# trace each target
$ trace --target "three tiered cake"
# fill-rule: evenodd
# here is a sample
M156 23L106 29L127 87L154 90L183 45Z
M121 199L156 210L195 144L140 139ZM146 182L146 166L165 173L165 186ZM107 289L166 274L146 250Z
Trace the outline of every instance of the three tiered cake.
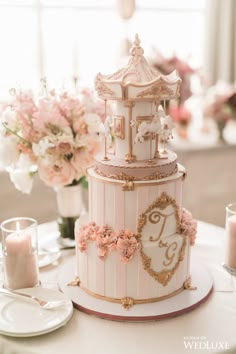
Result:
M136 304L145 304L159 301L175 295L190 286L190 247L194 242L196 231L196 223L189 212L182 208L182 188L186 175L184 167L177 163L177 155L165 148L165 143L171 136L172 122L166 111L167 102L178 97L181 81L175 72L165 77L150 67L143 55L144 52L136 35L128 65L112 75L97 74L95 85L98 96L106 102L113 101L113 115L107 119L102 128L104 139L104 151L97 156L93 167L88 169L89 192L89 215L78 220L75 227L76 249L76 263L77 283L83 291L94 298L120 304L127 309ZM109 149L110 133L114 141L113 149Z

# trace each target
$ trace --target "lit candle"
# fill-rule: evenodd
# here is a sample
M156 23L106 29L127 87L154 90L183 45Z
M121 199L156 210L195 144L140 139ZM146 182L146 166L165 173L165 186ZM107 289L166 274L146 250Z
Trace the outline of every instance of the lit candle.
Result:
M25 288L32 287L38 284L38 276L37 257L33 249L31 242L31 235L23 231L18 231L8 235L5 240L5 255L4 260L5 282L6 287L13 289Z
M236 215L230 215L232 216L228 217L227 223L226 234L227 241L226 250L226 258L225 262L227 266L236 270Z

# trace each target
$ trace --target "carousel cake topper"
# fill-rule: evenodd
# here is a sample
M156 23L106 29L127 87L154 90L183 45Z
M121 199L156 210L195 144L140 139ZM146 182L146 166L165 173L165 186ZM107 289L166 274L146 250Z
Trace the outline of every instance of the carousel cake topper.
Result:
M113 118L109 120L109 130L106 121L104 125L101 129L104 137L104 154L103 161L109 161L115 158L125 160L128 164L133 164L138 161L142 161L146 160L148 164L156 164L158 159L168 158L168 152L165 148L165 144L172 136L172 132L173 124L170 116L167 115L166 110L167 102L179 96L179 93L181 80L177 75L175 71L168 75L162 75L150 66L144 56L144 51L140 44L140 40L137 34L130 52L130 58L128 63L125 67L110 75L102 75L100 72L95 79L95 86L98 96L104 100L106 112L107 101L115 101ZM113 156L109 156L108 145L108 140L110 140L110 127L113 126L114 146L115 144ZM160 140L163 144L163 148L160 152L159 145Z

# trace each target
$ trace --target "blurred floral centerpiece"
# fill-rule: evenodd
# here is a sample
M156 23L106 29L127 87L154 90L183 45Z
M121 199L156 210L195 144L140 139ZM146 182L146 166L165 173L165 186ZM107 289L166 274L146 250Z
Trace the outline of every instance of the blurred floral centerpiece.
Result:
M174 55L168 58L164 57L158 50L155 50L155 54L153 60L153 67L161 73L167 75L171 73L176 70L182 81L180 88L180 94L179 98L177 102L170 102L169 113L173 120L176 124L177 132L180 137L186 139L187 137L187 130L192 118L192 115L190 111L187 107L186 101L193 95L192 83L192 79L194 76L200 79L199 70L193 68L185 61Z
M155 55L153 59L153 67L159 71L163 74L167 75L171 73L176 70L178 74L182 81L181 83L180 90L179 105L183 104L186 100L192 96L193 92L192 90L191 79L193 75L198 75L198 70L193 68L186 62L175 55L169 58L164 57L159 51L155 50Z
M205 96L205 100L203 110L203 114L205 118L209 118L213 120L216 124L219 132L219 139L223 141L224 139L223 132L226 125L229 120L236 120L236 87L222 81L218 81L215 85L210 87L207 91Z
M31 92L11 90L12 100L8 103L3 105L0 120L0 167L4 168L9 172L11 180L17 189L25 193L30 193L33 185L33 178L36 172L45 184L52 187L57 191L59 212L65 219L69 217L73 219L79 216L81 210L80 199L72 196L76 195L74 188L85 184L86 169L92 162L94 154L98 152L100 146L98 132L99 123L104 119L103 102L97 100L90 89L82 89L77 98L67 92L57 92L53 90L43 97L35 99Z
M178 135L182 138L185 139L187 138L187 132L188 126L192 118L192 115L190 111L186 106L187 105L182 104L178 106L179 105L175 105L171 104L169 108L169 114L172 118L174 123L175 122L176 123L176 127Z

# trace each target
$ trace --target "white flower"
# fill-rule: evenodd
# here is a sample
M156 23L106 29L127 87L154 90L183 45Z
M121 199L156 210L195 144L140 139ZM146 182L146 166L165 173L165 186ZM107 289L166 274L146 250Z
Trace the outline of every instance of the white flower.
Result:
M17 148L17 138L16 140L15 136L10 136L2 138L0 137L0 147L0 168L6 168L16 163L18 159L20 154L18 149Z
M13 169L11 170L10 171L10 178L15 187L15 188L24 193L29 194L30 194L31 191L33 186L33 177L28 171L17 169Z
M37 170L36 165L34 165L28 155L21 153L18 160L16 164L16 167L23 170L27 170L31 172L33 172Z
M54 143L52 143L50 137L48 136L44 136L36 145L35 142L32 146L33 154L34 152L35 156L44 156L48 148L53 147L54 147Z
M32 162L28 156L23 154L20 154L20 156L16 164L15 168L11 166L8 170L10 175L10 178L16 189L20 190L21 192L29 194L31 192L33 185L33 173L35 173L37 169L36 165L32 164Z

